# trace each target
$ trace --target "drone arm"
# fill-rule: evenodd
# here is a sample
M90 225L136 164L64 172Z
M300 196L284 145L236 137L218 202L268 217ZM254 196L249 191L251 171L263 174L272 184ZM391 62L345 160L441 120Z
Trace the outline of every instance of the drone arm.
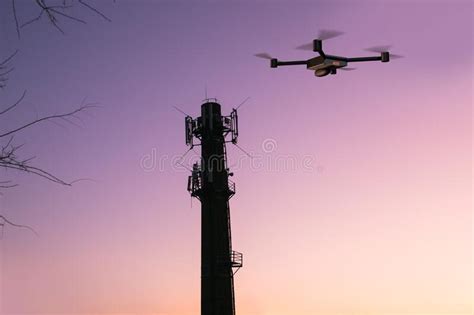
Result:
M288 61L280 61L278 60L275 64L276 66L274 67L283 66L301 65L307 65L307 61L306 60Z
M374 61L381 61L382 59L382 57L380 56L375 56L371 57L362 57L346 58L347 60L345 61L350 62L357 62Z
M341 57L342 56L329 55L325 55L326 58L333 60L342 61L346 62L350 61L351 58Z
M363 57L347 58L347 62L357 62L372 61L376 61L389 62L390 60L390 56L389 52L381 52L380 56L367 57Z

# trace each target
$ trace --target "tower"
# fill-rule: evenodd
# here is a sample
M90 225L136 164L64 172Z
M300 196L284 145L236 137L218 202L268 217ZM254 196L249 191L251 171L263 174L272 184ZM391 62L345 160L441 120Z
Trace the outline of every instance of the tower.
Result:
M227 166L226 142L236 143L238 135L238 123L237 112L234 108L229 116L221 116L221 105L214 99L208 99L201 105L201 116L195 119L189 116L185 117L186 144L191 147L201 145L201 162L193 165L192 173L188 179L188 190L192 197L198 198L201 203L201 315L235 315L234 275L243 263L242 254L232 250L229 200L235 193L235 184L228 178L232 175ZM196 145L194 139L200 140Z

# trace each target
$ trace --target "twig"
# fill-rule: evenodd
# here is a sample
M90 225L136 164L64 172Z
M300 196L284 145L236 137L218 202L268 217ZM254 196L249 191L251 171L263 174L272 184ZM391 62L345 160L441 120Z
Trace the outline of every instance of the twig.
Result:
M96 107L98 106L90 105L84 105L86 106L82 106L75 110L68 113L46 116L35 120L31 122L26 124L7 132L0 134L0 138L13 134L24 129L28 127L47 120L56 119L65 117L72 116L86 109Z
M112 22L112 20L110 19L98 10L92 6L88 4L82 0L78 0L79 3L93 11L109 22Z
M1 219L6 223L14 227L27 229L31 231L33 233L38 237L39 237L39 234L31 227L27 225L22 225L14 223L7 219L5 216L1 215L0 214L0 219Z
M18 19L16 11L16 7L15 2L17 0L12 0L12 4L13 14L15 22L16 28L18 38L19 40L21 36L20 35L20 31Z
M8 107L2 111L1 110L0 115L3 115L4 114L15 107L23 100L25 96L27 91L25 90L20 98L12 105Z

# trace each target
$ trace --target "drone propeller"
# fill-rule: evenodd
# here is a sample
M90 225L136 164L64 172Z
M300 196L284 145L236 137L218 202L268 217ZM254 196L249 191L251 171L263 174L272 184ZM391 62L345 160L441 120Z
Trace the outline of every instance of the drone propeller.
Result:
M404 56L395 54L389 53L390 59L397 59L404 58Z
M335 30L321 29L318 34L318 39L323 40L325 40L337 37L344 34L344 32Z
M338 70L351 71L355 70L358 68L345 67L341 67L343 68L339 68Z
M301 50L313 51L313 44L312 42L310 43L304 44L296 47L296 49Z
M386 45L382 46L375 46L365 49L367 51L379 53L386 52L388 52L392 45ZM390 59L397 59L402 58L405 56L389 53L390 57Z
M271 56L267 53L256 53L258 54L254 54L254 56L261 58L270 60L273 59L272 56Z
M344 34L344 32L335 30L331 30L323 29L318 32L318 36L317 39L321 40L325 40L337 37ZM296 49L300 50L304 50L313 51L313 42L305 44L296 47Z
M375 46L364 49L367 51L381 53L381 52L385 52L389 51L389 49L393 46L391 45L383 45L379 46Z

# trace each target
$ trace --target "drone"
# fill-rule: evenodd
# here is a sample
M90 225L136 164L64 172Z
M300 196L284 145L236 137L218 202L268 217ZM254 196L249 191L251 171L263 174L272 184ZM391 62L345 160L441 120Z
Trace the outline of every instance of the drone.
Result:
M297 47L296 49L303 50L312 50L320 55L307 60L281 61L272 57L267 53L259 53L254 56L270 60L270 68L276 68L280 66L306 65L307 69L313 71L316 77L323 77L329 74L335 75L338 69L340 70L349 71L357 69L348 67L347 68L348 63L357 62L375 61L388 62L392 59L401 58L402 56L389 53L388 50L391 46L378 46L365 49L368 51L380 53L380 56L358 57L344 57L326 54L323 50L322 41L328 39L333 38L343 34L343 32L330 30L321 30L317 39L314 39L312 43L302 45Z

